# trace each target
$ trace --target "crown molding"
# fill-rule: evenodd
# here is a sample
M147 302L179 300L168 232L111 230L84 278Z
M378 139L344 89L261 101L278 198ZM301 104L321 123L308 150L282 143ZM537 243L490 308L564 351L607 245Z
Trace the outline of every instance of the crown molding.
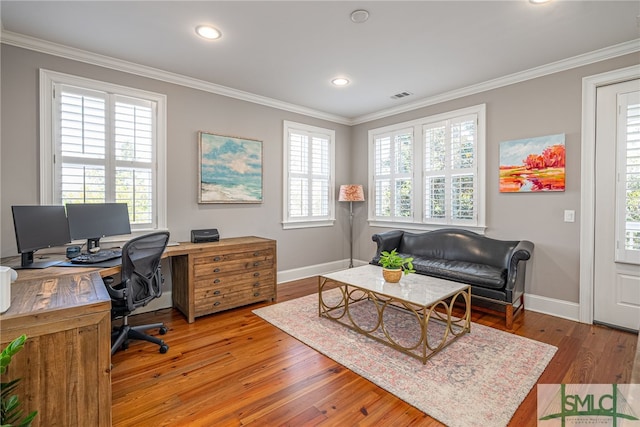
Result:
M429 97L410 103L361 116L352 119L351 124L355 125L383 118L429 106L467 96L544 76L606 60L640 51L640 39L633 40L591 52L558 61L477 84Z
M324 120L350 126L364 123L448 101L567 70L640 51L640 38L555 62L466 87L421 99L414 102L353 118L344 117L262 96L166 71L133 63L8 31L1 29L0 36L1 43L90 64L187 87L224 96Z
M274 108L345 125L351 125L351 120L344 117L266 97L235 89L182 75L114 58L27 36L3 30L0 37L1 43L69 59L123 72L203 91Z

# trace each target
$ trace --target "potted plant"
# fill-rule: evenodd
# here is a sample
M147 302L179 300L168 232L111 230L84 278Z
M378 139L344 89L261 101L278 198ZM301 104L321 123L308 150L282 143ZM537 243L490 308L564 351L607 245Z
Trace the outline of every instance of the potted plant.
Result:
M21 403L17 394L12 394L15 390L21 378L18 378L8 382L2 382L0 385L1 390L0 409L0 423L1 427L12 426L26 427L30 426L38 411L33 411L23 418L23 412L21 408ZM0 374L5 374L13 356L22 349L27 338L26 335L21 335L10 343L0 354Z
M413 267L413 257L402 257L397 253L397 249L393 249L392 251L382 251L380 258L379 263L383 268L383 278L388 282L395 283L399 281L403 273L405 274L414 273L415 271Z

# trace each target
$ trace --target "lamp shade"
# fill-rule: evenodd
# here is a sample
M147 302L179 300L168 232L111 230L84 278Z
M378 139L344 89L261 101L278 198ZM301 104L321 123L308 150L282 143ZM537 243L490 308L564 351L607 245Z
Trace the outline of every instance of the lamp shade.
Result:
M348 184L350 185L341 185L339 193L339 201L358 202L365 201L364 193L362 185Z

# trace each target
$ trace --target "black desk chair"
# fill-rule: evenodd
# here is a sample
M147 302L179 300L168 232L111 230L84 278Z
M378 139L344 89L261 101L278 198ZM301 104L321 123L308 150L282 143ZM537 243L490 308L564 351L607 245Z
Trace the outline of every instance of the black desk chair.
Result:
M122 326L113 329L111 355L121 348L126 350L130 339L144 340L159 345L159 353L166 353L169 347L161 340L142 332L150 329L158 328L161 335L166 334L167 330L163 323L132 326L128 325L128 317L136 308L144 306L152 300L161 296L163 279L160 268L161 257L169 240L169 232L156 232L131 239L122 248L121 282L115 286L113 277L107 277L103 279L112 301L111 320L122 319Z

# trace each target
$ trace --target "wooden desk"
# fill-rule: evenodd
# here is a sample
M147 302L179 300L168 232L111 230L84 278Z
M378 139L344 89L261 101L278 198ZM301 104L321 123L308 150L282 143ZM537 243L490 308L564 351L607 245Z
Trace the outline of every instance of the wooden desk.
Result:
M18 271L18 280L12 284L12 301L9 310L0 316L0 343L3 347L22 334L26 334L28 338L24 349L16 355L10 366L7 379L22 378L18 391L25 413L38 410L33 426L55 425L62 426L111 426L110 346L111 326L110 314L111 302L101 277L120 273L120 266L107 268L91 267L52 267L44 269L26 269ZM198 316L266 299L276 300L276 241L257 237L238 237L207 243L185 243L167 247L163 257L171 257L174 305L182 311L191 323ZM219 283L226 287L217 291Z
M28 337L25 348L13 357L4 381L22 377L17 391L25 414L37 409L38 414L33 423L34 427L47 425L72 426L111 426L110 339L110 314L111 302L100 275L96 273L72 274L76 269L65 269L69 274L29 280L22 270L19 280L12 284L12 302L10 308L0 316L1 348L23 333Z

